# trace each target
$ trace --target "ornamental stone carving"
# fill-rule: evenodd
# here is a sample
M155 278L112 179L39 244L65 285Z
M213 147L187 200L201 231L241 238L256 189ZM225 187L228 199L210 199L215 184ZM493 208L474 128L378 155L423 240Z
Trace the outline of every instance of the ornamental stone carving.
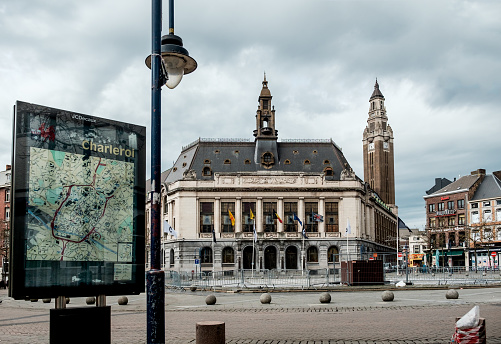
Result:
M341 172L340 179L343 180L355 180L356 178L356 176L352 168L345 164L345 169Z
M244 179L244 183L249 184L295 184L297 180L297 178L295 177L249 177Z
M196 174L195 170L191 169L190 169L183 172L183 179L188 180L196 180Z

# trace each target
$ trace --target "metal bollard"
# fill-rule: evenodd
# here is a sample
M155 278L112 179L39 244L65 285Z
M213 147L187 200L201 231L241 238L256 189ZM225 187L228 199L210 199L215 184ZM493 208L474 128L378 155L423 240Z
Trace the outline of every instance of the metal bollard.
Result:
M225 323L220 321L204 321L196 323L196 344L225 344Z

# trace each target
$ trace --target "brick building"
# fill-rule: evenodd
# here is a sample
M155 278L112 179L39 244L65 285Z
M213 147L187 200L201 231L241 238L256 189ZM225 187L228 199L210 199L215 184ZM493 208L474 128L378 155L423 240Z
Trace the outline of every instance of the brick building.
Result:
M2 280L5 280L5 262L8 261L10 241L10 222L11 186L11 165L7 165L5 171L0 171L0 265L2 273Z
M437 266L469 266L469 251L467 247L469 242L467 203L473 198L475 192L482 182L485 176L485 169L478 169L470 174L460 178L440 189L423 197L426 203L426 229L428 233L429 248L430 248L428 261Z

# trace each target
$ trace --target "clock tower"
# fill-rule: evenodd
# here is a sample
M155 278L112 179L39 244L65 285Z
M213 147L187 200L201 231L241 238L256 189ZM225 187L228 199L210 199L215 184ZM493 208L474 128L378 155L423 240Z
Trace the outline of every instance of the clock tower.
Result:
M369 108L367 124L363 134L364 179L370 186L381 197L382 201L388 205L395 205L394 161L393 132L388 122L385 105L385 99L379 88L379 85L376 78L374 90L369 100Z

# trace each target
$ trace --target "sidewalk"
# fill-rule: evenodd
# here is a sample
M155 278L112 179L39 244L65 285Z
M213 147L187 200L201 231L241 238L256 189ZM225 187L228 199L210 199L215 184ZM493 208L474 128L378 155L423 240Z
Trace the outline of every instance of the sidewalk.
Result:
M459 300L446 300L444 290L394 290L394 302L382 302L381 291L355 291L351 290L331 292L332 300L330 304L320 304L319 299L321 292L293 292L271 293L272 299L271 304L261 304L259 300L261 293L215 293L218 302L213 306L206 306L205 297L213 292L166 291L166 344L195 343L195 330L196 322L208 320L224 321L226 325L226 343L270 344L341 343L447 343L454 331L454 318L464 314L476 304L480 305L480 316L486 318L488 343L501 343L501 288L459 289ZM0 291L0 343L48 343L49 333L49 309L54 308L54 301L47 305L41 302L17 301L8 298L4 290ZM145 294L133 296L128 296L129 304L125 306L117 305L117 296L107 297L107 304L112 306L112 343L146 343L146 305ZM74 298L67 307L90 307L85 304L85 298Z

